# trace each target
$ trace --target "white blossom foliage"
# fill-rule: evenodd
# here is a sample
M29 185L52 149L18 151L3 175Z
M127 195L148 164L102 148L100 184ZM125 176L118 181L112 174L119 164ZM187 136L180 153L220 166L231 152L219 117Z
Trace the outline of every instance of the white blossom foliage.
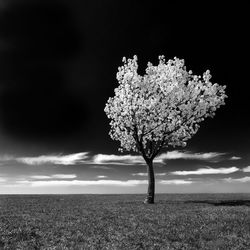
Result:
M104 110L110 120L111 129L109 133L112 139L120 141L120 151L124 150L129 151L141 152L146 159L153 159L159 152L162 148L172 146L185 146L187 140L191 138L199 129L199 123L207 117L214 117L216 109L225 104L223 100L227 97L225 91L226 86L221 86L216 83L212 84L210 71L208 69L202 76L194 75L191 71L187 71L183 60L176 58L166 61L164 56L159 56L159 64L155 66L148 62L145 75L141 76L137 73L138 65L136 55L131 59L123 58L124 65L118 68L117 78L119 85L115 90L115 96L108 99Z

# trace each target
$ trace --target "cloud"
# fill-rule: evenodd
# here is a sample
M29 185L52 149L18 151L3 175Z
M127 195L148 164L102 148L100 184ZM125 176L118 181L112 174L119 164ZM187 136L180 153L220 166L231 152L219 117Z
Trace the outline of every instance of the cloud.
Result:
M101 166L91 166L91 168L96 169L103 169L108 170L113 169L113 168L105 166L99 165Z
M33 179L38 179L42 180L43 178L43 180L48 179L72 179L77 177L77 175L73 174L56 174L52 175L33 175L29 177Z
M147 176L149 174L145 173L132 173L133 176Z
M56 174L51 176L54 178L61 179L72 179L77 177L77 175L73 174Z
M107 178L107 176L103 175L100 175L96 176L96 178Z
M9 155L1 155L0 158L0 162L4 162L14 160L15 158L13 156Z
M233 156L229 159L232 160L236 160L243 159L241 157L237 156Z
M155 173L156 176L164 176L168 173Z
M52 177L51 176L41 175L34 175L30 176L30 178L35 179L52 179Z
M171 184L176 185L190 184L194 183L190 180L184 180L178 179L174 179L172 180L163 180L159 181L159 184L173 185Z
M218 169L212 168L202 168L192 171L176 171L170 173L173 175L194 175L211 174L228 174L233 173L240 170L236 167L232 167L230 168L216 168Z
M212 160L218 158L223 155L225 155L225 153L213 152L203 153L199 153L183 152L175 150L176 151L172 151L159 155L156 159L159 161L157 162L162 162L165 160L185 159L188 160Z
M104 154L98 154L94 156L93 155L92 164L103 164L124 165L146 164L142 156L138 155L129 155L131 154L123 155L118 155L110 154L112 155ZM176 151L171 151L160 155L154 159L154 163L164 163L164 160L185 159L207 160L212 160L217 159L221 156L225 154L225 153L212 152L206 153L199 153L183 152L175 150Z
M132 173L133 176L148 176L148 174L146 173ZM168 173L155 173L155 176L164 176Z
M147 184L147 180L129 180L125 181L117 180L57 180L37 181L30 181L24 180L22 181L17 181L18 184L27 184L33 187L50 186L98 186L134 186L142 184Z
M0 162L4 162L13 160L23 164L32 165L54 164L61 165L75 165L81 163L93 165L91 168L104 169L112 169L112 167L101 165L134 165L138 164L145 165L146 163L141 155L134 155L126 154L128 155L102 154L96 154L91 159L87 152L79 152L81 153L76 153L64 155L63 154L47 155L43 155L31 157L16 157L8 155L0 156ZM158 156L154 159L154 163L163 164L165 160L186 159L209 160L217 160L220 156L226 153L211 152L207 153L201 153L183 152L175 150L170 152L164 153Z
M123 155L118 155L110 154L112 155L102 154L98 154L93 157L93 163L96 164L107 164L122 165L141 164L145 164L145 162L142 157L142 156Z
M0 182L5 182L7 180L5 178L1 177L0 178Z
M234 183L240 182L241 183L250 182L250 176L246 176L241 178L236 179L230 178L232 177L228 178L224 178L223 180L227 182Z
M80 152L82 153L77 153L65 155L43 155L35 157L22 157L16 158L16 161L29 165L34 165L51 164L70 165L75 165L75 164L83 162L83 160L87 158L88 156L87 157L88 152Z
M244 172L250 172L250 166L248 166L244 168L241 170Z

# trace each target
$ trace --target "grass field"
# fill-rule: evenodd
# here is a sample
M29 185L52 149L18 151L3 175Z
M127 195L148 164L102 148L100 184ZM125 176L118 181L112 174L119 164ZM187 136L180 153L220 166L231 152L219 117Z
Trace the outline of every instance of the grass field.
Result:
M227 250L234 249L250 249L250 194L157 194L155 205L146 205L142 203L145 195L0 195L0 249L129 249L223 249Z

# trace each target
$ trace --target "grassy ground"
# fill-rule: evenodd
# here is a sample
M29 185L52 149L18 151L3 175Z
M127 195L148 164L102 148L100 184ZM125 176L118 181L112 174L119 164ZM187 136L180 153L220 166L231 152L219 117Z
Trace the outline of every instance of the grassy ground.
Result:
M0 249L126 249L130 250L135 249L223 249L227 250L234 249L250 249L250 194L187 194L183 195L173 194L156 195L156 205L146 205L142 203L144 196L140 195L42 195L10 196L4 195L0 196Z

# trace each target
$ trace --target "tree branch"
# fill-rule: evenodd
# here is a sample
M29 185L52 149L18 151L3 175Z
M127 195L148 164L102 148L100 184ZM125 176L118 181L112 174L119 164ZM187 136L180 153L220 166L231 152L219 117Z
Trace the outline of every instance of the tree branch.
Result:
M165 128L165 132L164 130L163 138L159 145L160 146L155 146L155 147L150 157L151 160L153 160L158 154L162 148L164 144L167 134L165 133L166 131L166 126Z
M149 159L146 154L144 148L143 149L142 136L139 140L138 131L136 125L134 125L134 136L133 136L136 142L138 150L141 152L143 157L146 162L149 160Z

